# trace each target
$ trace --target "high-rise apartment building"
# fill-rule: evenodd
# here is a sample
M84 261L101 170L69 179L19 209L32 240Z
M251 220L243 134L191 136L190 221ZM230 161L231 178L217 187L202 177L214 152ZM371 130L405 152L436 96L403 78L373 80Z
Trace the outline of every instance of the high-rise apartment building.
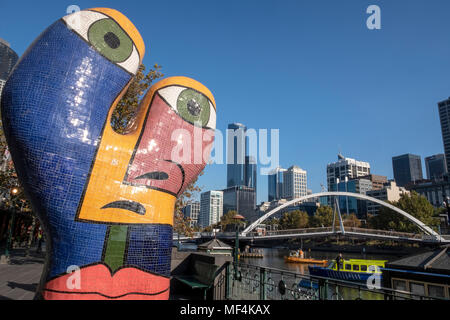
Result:
M444 154L439 154L428 157L425 158L425 164L427 176L427 179L432 180L441 180L447 172L446 160Z
M450 169L450 97L449 99L442 101L438 103L439 114L441 126L442 136L443 140L445 157L446 161L446 166L447 170Z
M268 201L270 202L275 200L279 200L283 198L283 176L286 169L280 168L275 168L268 176Z
M345 181L346 176L348 180L364 176L371 175L369 162L358 161L350 158L346 158L340 154L338 154L338 161L327 165L327 178L328 190L331 190L331 186L339 181Z
M398 156L392 158L393 170L394 178L398 186L404 187L411 183L418 181L423 180L422 164L420 156L411 154L406 154Z
M9 43L2 39L0 39L0 100L1 98L1 94L6 81L10 73L18 60L18 55L10 48Z
M223 214L223 192L219 191L211 190L201 194L199 219L198 223L200 227L204 228L211 225L215 224L220 221Z
M307 186L307 172L297 166L293 166L283 172L283 198L288 200L292 200L301 197L306 196L308 191Z
M191 201L184 207L182 211L184 215L184 217L190 219L190 223L191 227L192 227L199 224L198 223L200 212L200 202L198 201Z

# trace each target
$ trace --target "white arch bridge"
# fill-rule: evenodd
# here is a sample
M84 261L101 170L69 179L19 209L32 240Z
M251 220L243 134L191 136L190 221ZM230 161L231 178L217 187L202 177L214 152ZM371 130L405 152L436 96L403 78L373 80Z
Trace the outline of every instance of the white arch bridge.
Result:
M265 240L289 238L304 238L323 237L337 235L385 240L432 243L450 243L450 237L440 235L431 228L410 214L384 201L361 194L345 192L323 192L298 198L288 202L270 211L258 219L241 232L239 236L240 240ZM418 234L381 230L374 230L359 228L344 227L342 217L340 213L338 197L350 197L373 202L390 209L404 217L417 226L423 233ZM335 207L332 227L314 228L275 231L255 232L253 231L267 219L289 206L311 199L321 197L334 197L335 203ZM221 233L197 233L194 238L204 238L215 237L225 239L234 239L235 232L223 232ZM335 228L335 221L337 217L339 220L339 228ZM179 240L187 239L183 237Z

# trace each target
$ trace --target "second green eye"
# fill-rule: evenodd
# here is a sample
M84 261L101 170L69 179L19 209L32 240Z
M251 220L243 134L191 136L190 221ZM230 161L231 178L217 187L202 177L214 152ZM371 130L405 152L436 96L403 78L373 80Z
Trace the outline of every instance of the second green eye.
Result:
M194 90L190 89L186 89L180 93L177 102L177 108L178 112L183 119L193 124L199 123L202 127L206 127L209 121L210 117L210 104L207 98L202 94Z
M88 32L88 38L90 43L105 57L113 62L118 63L126 61L132 53L133 49L133 43L130 38L114 20L107 18L108 19L103 19L96 22L91 25Z

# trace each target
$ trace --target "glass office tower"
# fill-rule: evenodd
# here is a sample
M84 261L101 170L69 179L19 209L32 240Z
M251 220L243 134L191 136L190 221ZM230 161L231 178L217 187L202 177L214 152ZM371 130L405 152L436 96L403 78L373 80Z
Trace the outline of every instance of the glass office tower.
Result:
M247 129L243 124L238 123L228 124L227 141L227 188L238 186L244 186L252 188L256 191L257 187L257 165L255 156L249 154L249 140L246 135Z
M423 180L423 176L421 158L420 156L411 154L404 154L406 155L397 156L392 158L394 178L398 186L404 187L410 183L417 181Z

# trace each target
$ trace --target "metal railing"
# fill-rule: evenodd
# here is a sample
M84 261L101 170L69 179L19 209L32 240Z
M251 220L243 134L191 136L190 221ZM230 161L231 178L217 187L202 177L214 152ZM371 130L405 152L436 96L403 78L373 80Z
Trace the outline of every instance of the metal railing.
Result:
M223 285L226 286L224 295L227 300L436 300L435 298L387 288L382 288L381 286L369 288L367 284L346 281L334 279L301 274L279 269L262 267L240 263L236 266L232 263L228 263L226 267L226 272L221 274L221 278L216 282L221 284L221 288L220 292L223 292Z

